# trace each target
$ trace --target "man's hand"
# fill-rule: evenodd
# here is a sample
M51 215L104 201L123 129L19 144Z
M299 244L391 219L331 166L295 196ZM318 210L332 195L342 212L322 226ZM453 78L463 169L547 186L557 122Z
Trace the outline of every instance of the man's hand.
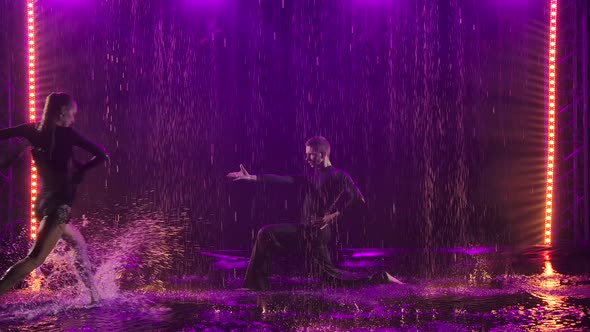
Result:
M227 174L227 177L233 180L234 181L246 180L247 181L256 181L258 176L254 175L250 175L242 164L240 164L240 171L236 172L232 172Z
M341 214L338 211L333 213L324 215L323 217L313 220L312 223L314 226L319 227L320 230L325 228L335 221L338 217Z

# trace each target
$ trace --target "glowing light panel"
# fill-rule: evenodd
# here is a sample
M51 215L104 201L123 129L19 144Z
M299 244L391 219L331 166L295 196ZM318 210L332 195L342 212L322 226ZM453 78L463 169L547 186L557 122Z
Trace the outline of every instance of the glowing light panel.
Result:
M28 53L27 57L28 67L27 66L28 74L28 118L30 123L34 123L37 122L36 100L35 61L35 49L34 4L34 0L26 0L27 6L26 10L27 14L27 37ZM35 218L34 203L36 199L38 186L37 177L37 170L32 159L31 158L30 187L30 218L31 222L30 227L30 236L32 239L36 239L37 229L37 222Z
M548 73L548 112L547 117L548 121L547 126L547 160L545 209L544 236L544 244L551 245L553 201L554 194L553 190L554 160L555 156L556 126L556 65L557 11L557 0L550 0L549 36L548 63L549 72Z

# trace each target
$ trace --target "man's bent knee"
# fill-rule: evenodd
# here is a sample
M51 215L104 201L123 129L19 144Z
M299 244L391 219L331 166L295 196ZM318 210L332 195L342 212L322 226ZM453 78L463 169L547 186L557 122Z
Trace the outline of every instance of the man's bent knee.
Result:
M266 225L259 229L257 236L258 239L262 238L263 239L268 238L269 234L271 233L272 225Z
M266 225L261 228L258 232L258 238L263 238L261 239L269 240L273 238L275 233L279 230L281 229L282 225L280 224L269 224L271 225Z

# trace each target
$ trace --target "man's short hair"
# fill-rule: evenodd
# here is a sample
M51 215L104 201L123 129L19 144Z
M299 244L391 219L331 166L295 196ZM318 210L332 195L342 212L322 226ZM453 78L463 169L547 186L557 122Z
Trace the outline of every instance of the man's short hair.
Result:
M318 151L323 153L327 156L329 156L330 152L330 144L328 140L322 136L316 136L307 140L305 145L310 147Z

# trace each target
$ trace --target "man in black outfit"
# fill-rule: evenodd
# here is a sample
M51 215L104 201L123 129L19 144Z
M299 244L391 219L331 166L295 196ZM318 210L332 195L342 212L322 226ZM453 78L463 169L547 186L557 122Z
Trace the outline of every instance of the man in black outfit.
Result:
M301 176L285 176L269 174L259 175L249 174L242 164L239 171L230 173L227 176L235 181L255 181L275 183L292 184L302 187L304 194L301 222L297 224L291 223L268 225L259 230L244 281L244 288L255 290L268 290L268 279L272 254L280 250L304 250L307 259L311 258L311 262L318 271L322 280L330 282L339 282L344 284L400 282L385 272L371 275L347 272L336 268L331 260L329 246L332 225L341 217L354 202L364 202L364 198L358 188L347 173L332 166L329 158L330 154L330 143L323 137L318 136L308 139L305 146L306 160L314 171L309 174Z

